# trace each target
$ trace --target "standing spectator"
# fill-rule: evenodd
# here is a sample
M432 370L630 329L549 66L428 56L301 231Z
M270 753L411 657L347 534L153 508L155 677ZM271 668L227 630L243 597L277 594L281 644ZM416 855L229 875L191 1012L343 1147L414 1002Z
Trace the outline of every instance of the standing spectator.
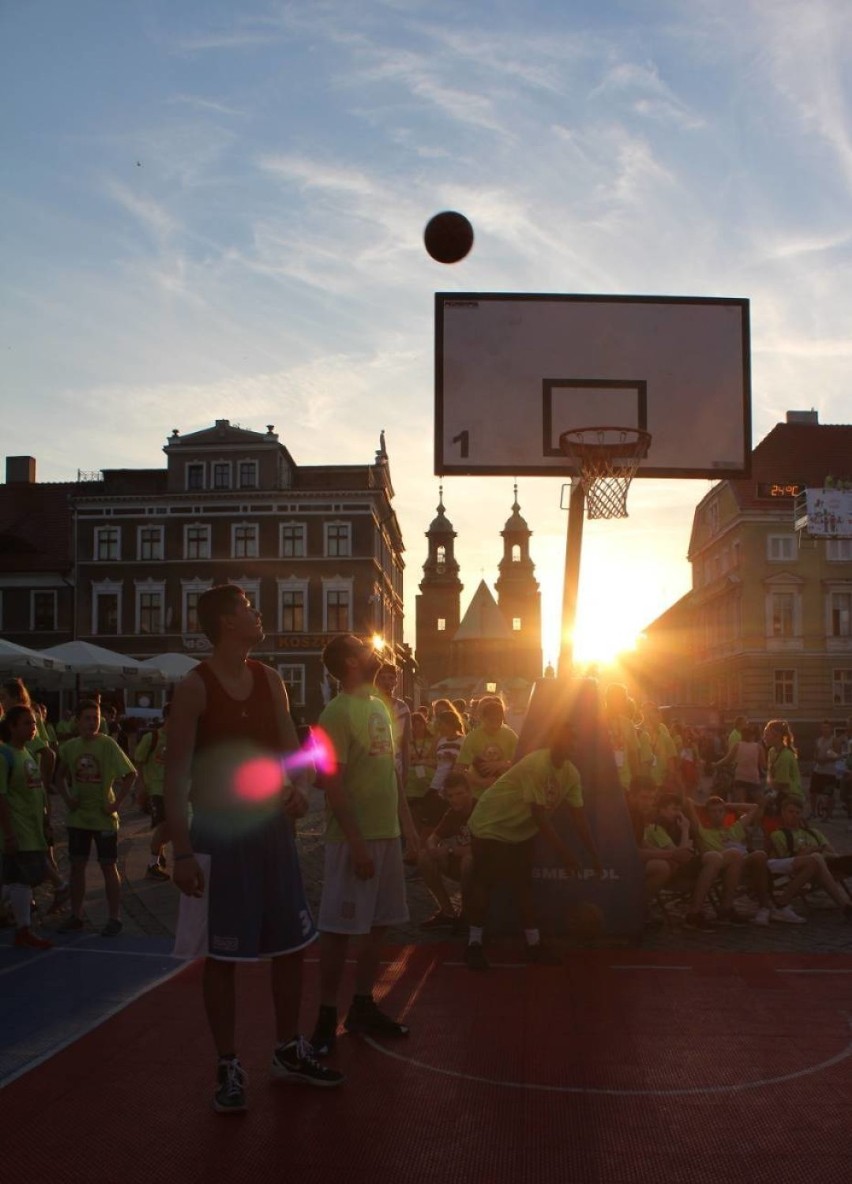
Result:
M607 725L619 779L623 789L627 792L633 779L642 775L639 745L631 714L630 703L626 688L621 684L613 683L606 688L605 698Z
M804 803L804 798L801 782L797 751L794 745L794 737L786 720L777 719L768 722L764 730L763 740L767 748L767 767L769 787L779 800L783 797L793 797Z
M411 711L405 702L394 694L398 677L397 668L391 663L381 663L375 678L375 685L379 694L388 710L392 722L393 730L395 765L401 786L406 787L410 765L411 725Z
M57 787L68 807L68 853L71 866L71 915L60 927L63 932L83 929L83 905L86 888L86 866L93 841L104 880L109 918L101 933L104 937L115 937L121 932L121 886L117 866L117 838L119 826L119 807L133 786L136 774L134 767L115 741L99 732L100 712L96 702L83 700L77 708L78 737L67 742L60 749Z
M411 716L411 760L405 792L414 822L420 828L429 829L436 825L446 809L446 803L437 791L431 787L436 768L435 739L429 730L425 715L416 710Z
M146 878L162 881L170 879L165 867L164 847L168 839L168 830L165 813L164 792L168 723L170 704L166 702L162 711L162 723L159 727L145 733L136 747L134 756L141 785L138 800L140 807L149 809L151 820L150 856L146 872Z
M833 726L830 720L824 720L821 725L820 733L816 741L814 753L814 767L811 775L809 787L811 806L811 815L816 814L816 803L820 795L824 795L830 803L826 816L831 817L834 793L836 786L836 766L839 755L838 746L835 740Z
M448 774L456 767L464 740L464 724L454 708L450 707L436 714L434 724L436 740L435 751L435 771L431 782L430 789L441 795Z
M766 767L766 751L759 739L759 730L756 724L745 724L742 730L742 738L733 746L731 759L733 766L733 794L752 803L762 802L765 790Z
M321 777L328 807L323 884L319 915L320 943L320 1008L311 1043L317 1056L329 1053L336 1043L338 999L350 938L361 937L356 966L354 998L343 1025L350 1033L396 1037L408 1036L409 1028L381 1011L372 998L382 946L388 927L408 921L400 832L406 837L406 856L416 857L418 843L404 791L396 771L391 718L372 681L379 663L373 650L356 637L343 634L331 639L322 654L327 672L340 683L340 693L324 709L318 722L334 750L337 768Z
M480 724L466 736L458 756L457 767L459 771L467 773L475 797L480 797L484 790L493 784L513 763L518 741L517 734L504 723L504 709L502 701L496 695L481 699L479 709Z
M650 772L651 779L658 788L665 786L678 784L678 771L677 766L678 754L669 730L663 721L658 706L651 701L646 701L643 707L645 725L649 734L653 755L653 760Z

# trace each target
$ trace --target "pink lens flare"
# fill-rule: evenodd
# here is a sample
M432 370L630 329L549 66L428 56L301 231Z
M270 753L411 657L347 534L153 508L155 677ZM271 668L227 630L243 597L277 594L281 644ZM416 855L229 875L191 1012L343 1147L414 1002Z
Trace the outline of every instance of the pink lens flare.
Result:
M332 742L324 731L318 727L310 728L310 735L302 751L308 754L309 763L313 764L321 774L332 775L337 771L337 765L336 754Z
M284 781L283 762L274 758L260 756L244 762L237 770L234 777L234 788L237 796L245 801L260 802L267 800L280 791Z

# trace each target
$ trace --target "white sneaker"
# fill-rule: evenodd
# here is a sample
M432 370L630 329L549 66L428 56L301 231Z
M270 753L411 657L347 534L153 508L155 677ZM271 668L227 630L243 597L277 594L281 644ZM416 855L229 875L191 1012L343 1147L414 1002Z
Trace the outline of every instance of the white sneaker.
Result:
M791 924L802 924L806 923L806 919L800 915L789 905L781 909L773 909L770 914L772 920Z
M761 926L768 926L770 922L770 910L767 908L760 908L752 918L752 923Z

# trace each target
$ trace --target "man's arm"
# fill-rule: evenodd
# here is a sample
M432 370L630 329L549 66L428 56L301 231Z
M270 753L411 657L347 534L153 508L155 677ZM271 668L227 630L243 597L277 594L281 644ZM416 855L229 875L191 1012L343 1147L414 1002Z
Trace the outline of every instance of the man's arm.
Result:
M594 839L591 833L584 807L569 805L570 817L574 828L592 857L592 866L598 874L602 870L599 856Z
M375 874L374 864L360 830L345 782L346 765L338 765L335 772L321 775L320 787L325 793L327 802L350 848L355 874L359 879L372 879Z
M569 847L555 829L549 812L545 806L535 803L530 803L530 809L533 820L538 828L540 834L555 851L566 870L570 872L576 870L578 865Z
M206 700L204 683L196 673L189 673L176 688L171 704L169 719L169 739L166 749L164 789L164 803L174 856L173 879L180 891L187 895L201 897L204 889L204 875L194 856L189 836L188 807L191 767L198 720L204 709Z

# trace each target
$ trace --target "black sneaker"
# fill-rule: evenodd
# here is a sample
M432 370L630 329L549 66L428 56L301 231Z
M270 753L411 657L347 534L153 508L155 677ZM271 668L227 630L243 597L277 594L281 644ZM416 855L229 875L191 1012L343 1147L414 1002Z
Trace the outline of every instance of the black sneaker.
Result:
M473 942L468 944L466 949L465 960L468 968L475 971L484 971L489 969L489 964L484 952L482 944L478 942Z
M344 1023L345 1029L351 1034L397 1038L409 1036L410 1029L405 1025L393 1019L379 1009L373 999L370 997L364 1001L353 1001Z
M701 914L687 914L684 919L683 923L685 928L707 933L715 933L717 928Z
M110 918L100 932L102 937L107 937L109 938L118 936L122 931L123 925L120 920Z
M534 945L525 944L525 955L526 959L530 964L546 966L558 966L563 964L563 960L558 953L545 943L540 942Z
M146 878L158 881L168 881L170 878L168 872L157 863L153 863L148 866L145 874Z
M444 929L451 931L455 931L458 924L458 920L455 914L448 914L442 911L440 911L421 923L419 927L421 931L432 931Z
M336 1044L337 1016L335 1009L321 1007L314 1030L309 1042L314 1057L327 1057L333 1050Z
M219 1113L244 1113L247 1109L247 1104L245 1090L248 1080L247 1075L236 1057L229 1060L220 1060L217 1069L217 1088L212 1101L213 1109Z
M305 1084L325 1088L338 1086L343 1082L344 1076L341 1072L323 1066L316 1060L312 1045L302 1038L298 1037L277 1047L272 1057L271 1076L278 1080Z

